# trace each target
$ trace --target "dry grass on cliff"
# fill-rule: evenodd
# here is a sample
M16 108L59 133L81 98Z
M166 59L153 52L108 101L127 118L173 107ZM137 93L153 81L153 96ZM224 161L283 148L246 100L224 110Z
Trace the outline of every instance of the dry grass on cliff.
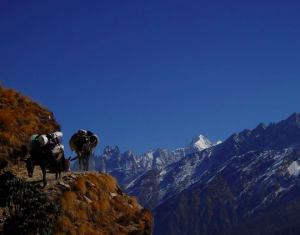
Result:
M22 154L21 147L25 145L29 147L31 135L36 134L52 132L60 130L60 126L55 120L52 112L49 111L44 107L33 101L29 98L12 89L6 89L0 84L0 166L3 161L14 159Z
M105 174L100 175L90 174L85 177L79 177L74 183L71 190L64 192L59 199L59 204L63 212L63 216L59 217L55 226L55 235L81 235L108 234L106 235L121 234L142 235L151 234L152 222L152 217L148 211L140 207L135 198L123 194L119 189L114 178ZM85 198L85 197L89 198L92 202L88 203Z

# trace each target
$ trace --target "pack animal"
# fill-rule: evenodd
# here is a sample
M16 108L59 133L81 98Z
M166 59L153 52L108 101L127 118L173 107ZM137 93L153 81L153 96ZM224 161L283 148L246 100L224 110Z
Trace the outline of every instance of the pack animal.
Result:
M64 171L70 171L70 158L66 159L65 160L64 153L60 153L56 155L55 156L49 147L50 146L44 145L46 146L42 146L37 149L33 150L30 151L30 155L31 157L23 161L26 163L26 167L28 172L28 176L31 177L33 176L33 172L36 165L40 166L41 169L43 173L43 186L44 188L47 184L46 172L46 168L55 169L56 175L56 179L61 177L61 172Z
M89 171L89 158L93 152L93 147L94 149L97 145L99 141L98 136L94 134L91 131L79 130L70 138L69 144L71 151L77 150L76 151L77 156L73 159L71 161L78 159L79 166L79 170L80 172L82 167L84 171Z
M89 146L89 144L84 144L81 150L76 150L77 156L74 158L70 160L73 161L77 159L78 159L79 172L80 170L81 172L81 168L83 168L83 171L88 171L89 169L89 158L92 152L92 150Z

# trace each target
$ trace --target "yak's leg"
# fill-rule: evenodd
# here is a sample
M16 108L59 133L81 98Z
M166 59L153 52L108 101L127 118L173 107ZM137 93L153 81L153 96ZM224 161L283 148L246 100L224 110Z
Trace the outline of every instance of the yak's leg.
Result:
M79 157L79 171L81 171L82 159L83 158ZM84 169L84 166L83 167Z
M63 159L60 159L58 166L59 179L61 179L62 167L62 163Z
M58 178L61 179L61 175L62 167L61 162L60 160L56 166L56 181Z
M41 169L43 173L43 187L46 187L47 183L46 174L46 168L44 164L43 166L42 164Z
M89 169L89 157L87 157L86 160L85 165L86 163L86 171L90 170Z
M54 168L56 168L56 172L55 177L57 181L59 170L59 163L56 163L56 167Z
M86 158L83 158L83 170L86 171Z
M59 179L61 179L61 171L58 171L56 176L56 180L58 178ZM59 177L57 177L57 176L58 176Z
M87 170L86 169L85 164L85 160L86 159L82 158L82 163L83 171Z

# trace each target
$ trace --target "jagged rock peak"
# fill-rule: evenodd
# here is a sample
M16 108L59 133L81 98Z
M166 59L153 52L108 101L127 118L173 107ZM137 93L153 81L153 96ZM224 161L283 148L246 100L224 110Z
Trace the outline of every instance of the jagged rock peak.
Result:
M118 153L119 154L120 154L120 150L118 146L115 146L115 147L114 151Z
M114 149L110 146L106 146L103 151L103 154L108 154L112 152L113 150Z
M262 130L266 129L266 125L264 123L260 123L257 127L252 130L254 131L258 130L256 131L261 130Z
M128 150L124 152L124 154L131 155L136 155L134 151L132 150Z
M287 118L288 121L294 121L299 122L300 114L299 114L297 112L293 113L290 117Z
M251 130L247 129L244 129L240 134L247 136L249 136L251 134Z
M128 157L135 157L136 158L137 157L135 152L130 150L126 151L125 151L123 155L125 155L123 156L127 158Z
M114 148L110 146L106 146L103 151L103 154L108 154L115 153L120 154L120 151L118 146L117 146Z

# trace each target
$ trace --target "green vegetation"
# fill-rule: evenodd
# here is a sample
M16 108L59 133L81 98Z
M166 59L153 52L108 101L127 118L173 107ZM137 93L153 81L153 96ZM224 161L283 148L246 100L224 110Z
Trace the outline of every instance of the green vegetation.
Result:
M0 190L1 200L1 205L7 207L3 214L6 218L3 228L3 233L5 234L18 235L23 234L48 235L53 234L53 224L56 218L59 214L59 211L56 206L51 203L47 195L37 190L36 186L18 178L14 178L6 183L4 187Z

